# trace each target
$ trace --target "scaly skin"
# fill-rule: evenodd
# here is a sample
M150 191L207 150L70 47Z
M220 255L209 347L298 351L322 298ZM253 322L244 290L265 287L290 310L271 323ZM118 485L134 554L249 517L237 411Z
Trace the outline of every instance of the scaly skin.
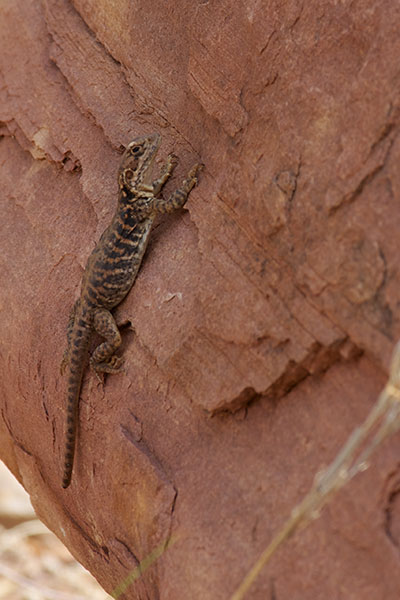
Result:
M121 372L122 359L115 354L121 342L121 336L111 311L124 299L135 281L148 241L153 222L158 213L172 212L184 206L191 190L197 182L197 174L203 165L196 164L192 167L182 185L167 200L156 198L176 166L177 158L171 154L159 178L151 182L152 166L160 144L161 138L159 134L153 134L148 136L134 139L125 150L118 173L119 195L117 208L111 223L104 232L88 260L83 276L80 298L73 307L67 329L68 346L61 364L61 374L69 367L67 402L66 446L62 487L67 488L71 481L74 457L79 398L88 347L92 333L96 332L106 340L96 348L90 359L90 364L96 374Z

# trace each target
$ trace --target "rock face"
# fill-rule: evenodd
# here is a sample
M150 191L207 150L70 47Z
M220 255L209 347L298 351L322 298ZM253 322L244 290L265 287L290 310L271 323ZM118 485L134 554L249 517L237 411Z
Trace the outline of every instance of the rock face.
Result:
M1 456L29 492L37 513L111 594L127 599L228 599L269 540L310 486L314 473L333 458L349 433L365 417L383 385L394 343L400 336L399 238L400 8L393 2L270 2L221 0L217 3L84 0L3 0L0 6L0 176L1 180L0 261L0 356ZM207 165L185 211L158 220L135 288L116 311L118 321L130 320L134 330L123 330L126 375L109 376L103 389L87 371L81 394L80 425L73 482L66 492L61 488L66 384L59 374L69 310L78 294L84 262L113 214L117 190L116 175L122 147L135 136L154 131L163 133L162 155L174 151L181 159L171 189L195 160ZM382 447L369 471L346 488L315 524L292 539L257 580L248 597L310 600L361 598L398 600L400 524L398 438ZM139 562L154 562L139 575Z

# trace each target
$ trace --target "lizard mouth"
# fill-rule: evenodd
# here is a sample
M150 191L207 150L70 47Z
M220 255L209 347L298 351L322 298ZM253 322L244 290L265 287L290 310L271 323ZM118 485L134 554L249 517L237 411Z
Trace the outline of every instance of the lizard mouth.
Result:
M149 137L152 141L155 147L158 149L160 145L161 141L161 135L158 133L153 133L155 134L151 134Z

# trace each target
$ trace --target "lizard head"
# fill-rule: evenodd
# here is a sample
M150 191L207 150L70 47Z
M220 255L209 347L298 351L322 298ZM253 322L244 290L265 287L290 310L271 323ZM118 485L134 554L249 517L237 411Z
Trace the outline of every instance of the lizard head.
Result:
M123 155L120 166L118 179L121 190L128 188L128 191L137 191L141 184L145 184L149 182L151 177L151 168L160 145L161 137L157 132L146 136L136 138L129 143Z

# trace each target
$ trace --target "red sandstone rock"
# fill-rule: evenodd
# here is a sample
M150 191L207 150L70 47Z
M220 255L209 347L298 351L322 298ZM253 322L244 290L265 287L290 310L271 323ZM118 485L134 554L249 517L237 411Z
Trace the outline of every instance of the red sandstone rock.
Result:
M0 6L0 103L1 253L0 324L1 456L29 492L37 513L108 590L126 590L121 598L226 600L310 485L315 472L332 459L352 429L363 419L382 387L394 342L399 338L399 270L400 192L399 95L400 11L395 3L281 2L126 2L4 0ZM73 483L66 492L61 487L66 382L58 375L69 311L78 291L85 261L115 209L120 148L138 134L161 131L164 157L172 150L181 158L178 180L195 159L207 166L184 211L159 220L135 287L116 312L119 321L130 320L135 332L124 330L125 375L109 377L103 390L88 372L82 390L80 426ZM297 534L276 556L252 588L248 597L310 600L361 598L398 600L400 528L398 438L383 446L370 470L350 484L310 528ZM173 545L133 584L126 579L139 563L170 540Z

